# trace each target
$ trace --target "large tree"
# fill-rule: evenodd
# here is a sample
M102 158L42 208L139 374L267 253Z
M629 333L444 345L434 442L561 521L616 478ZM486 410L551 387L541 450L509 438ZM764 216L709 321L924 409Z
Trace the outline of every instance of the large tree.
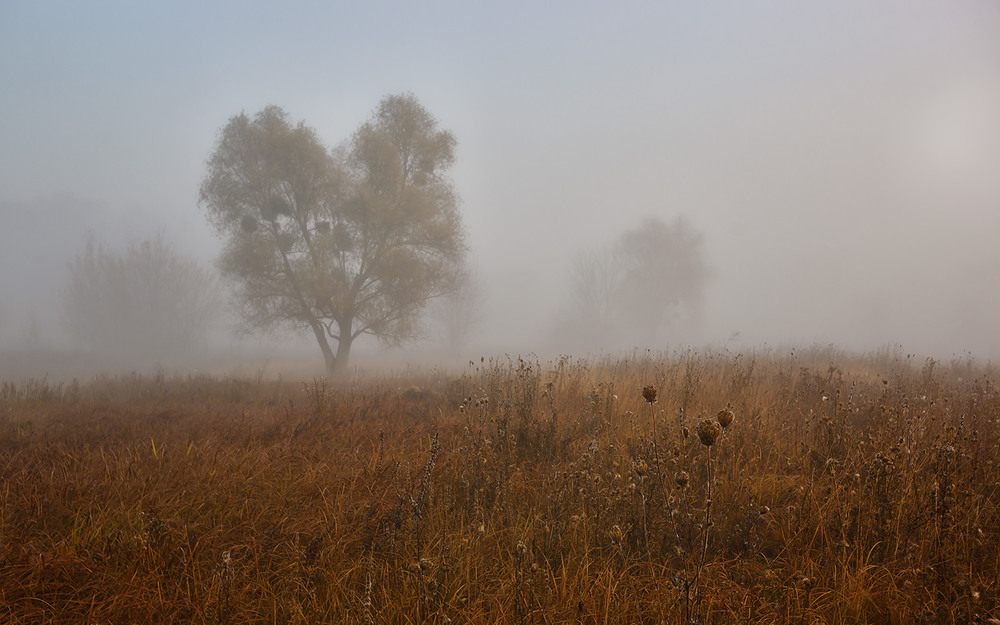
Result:
M283 325L310 329L322 351L329 375L346 367L354 340L366 333L388 344L397 344L417 337L422 309L430 299L450 292L465 249L457 198L447 171L454 162L455 139L410 94L385 97L371 118L340 148L328 152L310 127L290 123L284 110L270 105L251 118L243 114L233 117L221 132L201 188L200 200L225 243L219 264L224 276L234 281L247 331L271 330Z

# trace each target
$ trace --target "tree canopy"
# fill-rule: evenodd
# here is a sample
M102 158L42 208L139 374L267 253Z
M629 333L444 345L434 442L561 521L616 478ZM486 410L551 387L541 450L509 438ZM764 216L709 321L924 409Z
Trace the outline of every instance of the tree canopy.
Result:
M354 339L368 333L390 345L416 338L422 311L429 299L451 292L465 248L457 198L448 171L454 161L455 140L411 94L384 97L370 120L360 126L347 143L332 151L323 145L309 126L291 123L285 111L270 105L251 118L244 114L233 117L221 131L201 187L200 201L226 245L218 262L223 275L234 283L246 331L268 331L284 325L312 330L331 375L346 367Z

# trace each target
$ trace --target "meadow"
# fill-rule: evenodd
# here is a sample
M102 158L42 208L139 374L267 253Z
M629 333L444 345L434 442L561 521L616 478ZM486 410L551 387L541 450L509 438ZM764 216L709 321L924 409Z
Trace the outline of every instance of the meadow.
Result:
M856 356L827 348L794 352L638 354L618 360L506 358L476 362L459 372L420 369L336 381L153 375L103 376L79 383L5 382L0 390L0 623L997 623L1000 582L1000 480L997 370L967 359L944 363L887 352Z

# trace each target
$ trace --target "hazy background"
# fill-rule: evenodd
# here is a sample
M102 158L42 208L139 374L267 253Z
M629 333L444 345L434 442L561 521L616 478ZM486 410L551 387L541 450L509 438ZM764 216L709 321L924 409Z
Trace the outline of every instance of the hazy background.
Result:
M197 204L198 188L218 131L232 115L274 103L309 125L331 146L347 138L386 94L411 91L459 141L454 180L461 195L470 248L489 295L484 324L473 348L482 352L544 352L554 316L565 301L567 273L579 252L605 245L646 216L685 219L705 236L706 258L714 271L700 323L646 346L835 344L863 351L891 342L922 355L1000 357L1000 5L996 1L653 2L614 7L605 2L405 3L363 2L59 2L2 0L0 15L0 350L57 349L62 339L59 297L70 263L91 232L111 246L161 233L182 253L210 263L220 246ZM222 332L218 344L237 349L236 340ZM307 357L322 360L306 338Z

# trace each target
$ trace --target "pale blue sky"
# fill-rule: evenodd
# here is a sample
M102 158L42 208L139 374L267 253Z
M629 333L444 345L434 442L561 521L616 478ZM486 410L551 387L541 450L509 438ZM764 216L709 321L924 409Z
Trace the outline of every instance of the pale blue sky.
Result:
M195 202L203 168L218 130L232 115L274 103L315 128L331 146L346 138L385 94L412 91L460 141L455 181L462 196L470 244L492 290L491 336L514 351L540 344L561 301L561 281L578 251L605 244L646 215L685 217L705 235L715 274L703 326L677 341L718 341L738 330L748 343L835 341L856 348L895 340L915 350L1000 352L994 320L1000 316L1000 256L993 241L1000 230L1000 4L992 1L668 2L491 2L60 2L0 0L0 210L4 210L5 283L35 284L17 301L4 301L8 330L22 323L25 309L44 307L54 268L34 278L12 261L70 256L89 227L115 242L161 229L184 250L211 259L216 242ZM32 220L16 213L42 205L65 220Z

